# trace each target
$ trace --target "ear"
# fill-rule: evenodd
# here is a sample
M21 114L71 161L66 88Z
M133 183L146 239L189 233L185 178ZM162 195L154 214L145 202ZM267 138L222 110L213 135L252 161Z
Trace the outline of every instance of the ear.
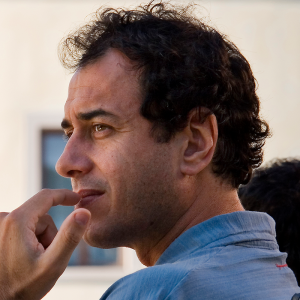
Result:
M212 160L216 145L218 136L218 132L217 121L215 115L211 114L207 109L203 108L196 108L191 111L186 128L182 132L186 137L186 141L183 155L180 168L183 174L192 176L196 175L206 167Z

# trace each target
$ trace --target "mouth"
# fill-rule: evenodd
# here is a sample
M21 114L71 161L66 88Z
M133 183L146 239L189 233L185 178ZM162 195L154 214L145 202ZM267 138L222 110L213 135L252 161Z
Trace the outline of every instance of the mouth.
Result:
M104 191L92 189L83 189L77 192L81 197L80 201L76 204L75 209L78 208L84 208L88 206L100 198L104 193Z

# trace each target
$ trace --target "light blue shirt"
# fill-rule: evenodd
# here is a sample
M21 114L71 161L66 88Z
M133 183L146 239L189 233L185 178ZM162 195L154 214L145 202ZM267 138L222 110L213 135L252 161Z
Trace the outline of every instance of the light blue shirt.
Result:
M192 300L196 299L239 300L291 300L292 296L300 291L293 273L286 265L286 254L279 252L275 236L275 221L266 214L254 212L235 212L228 214L217 216L195 226L186 231L171 244L160 257L155 266L140 270L119 280L110 287L100 299L117 300L125 299L130 300Z

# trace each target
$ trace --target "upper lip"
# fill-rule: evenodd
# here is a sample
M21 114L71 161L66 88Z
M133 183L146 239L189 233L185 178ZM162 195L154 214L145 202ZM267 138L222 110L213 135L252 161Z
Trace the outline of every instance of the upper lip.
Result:
M100 190L92 189L82 189L78 191L77 194L79 194L81 198L83 198L94 195L100 195L104 194L104 191Z

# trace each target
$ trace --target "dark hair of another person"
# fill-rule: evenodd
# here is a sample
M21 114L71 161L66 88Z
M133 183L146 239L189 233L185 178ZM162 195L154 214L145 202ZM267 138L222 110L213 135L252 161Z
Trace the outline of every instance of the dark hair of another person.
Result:
M239 187L239 195L245 210L265 212L272 216L276 223L276 236L280 251L288 253L287 262L288 266L294 271L299 285L300 283L300 161L295 159L280 159L272 162L265 167L260 168L255 171L252 179L247 185Z
M259 100L256 94L256 84L249 64L234 44L228 41L226 37L197 18L191 13L196 6L179 7L166 3L151 3L139 7L135 10L128 10L108 8L98 10L91 21L66 37L59 45L59 55L62 63L68 70L76 70L94 62L106 53L110 49L117 49L127 56L137 69L141 70L140 81L144 99L141 105L141 115L153 123L152 134L158 142L168 142L175 134L186 126L189 115L192 109L198 109L200 121L205 120L207 110L216 116L218 124L218 138L216 150L213 159L213 172L227 181L236 189L240 184L248 182L251 177L253 168L258 167L262 161L262 149L265 139L269 134L269 127L259 116Z

